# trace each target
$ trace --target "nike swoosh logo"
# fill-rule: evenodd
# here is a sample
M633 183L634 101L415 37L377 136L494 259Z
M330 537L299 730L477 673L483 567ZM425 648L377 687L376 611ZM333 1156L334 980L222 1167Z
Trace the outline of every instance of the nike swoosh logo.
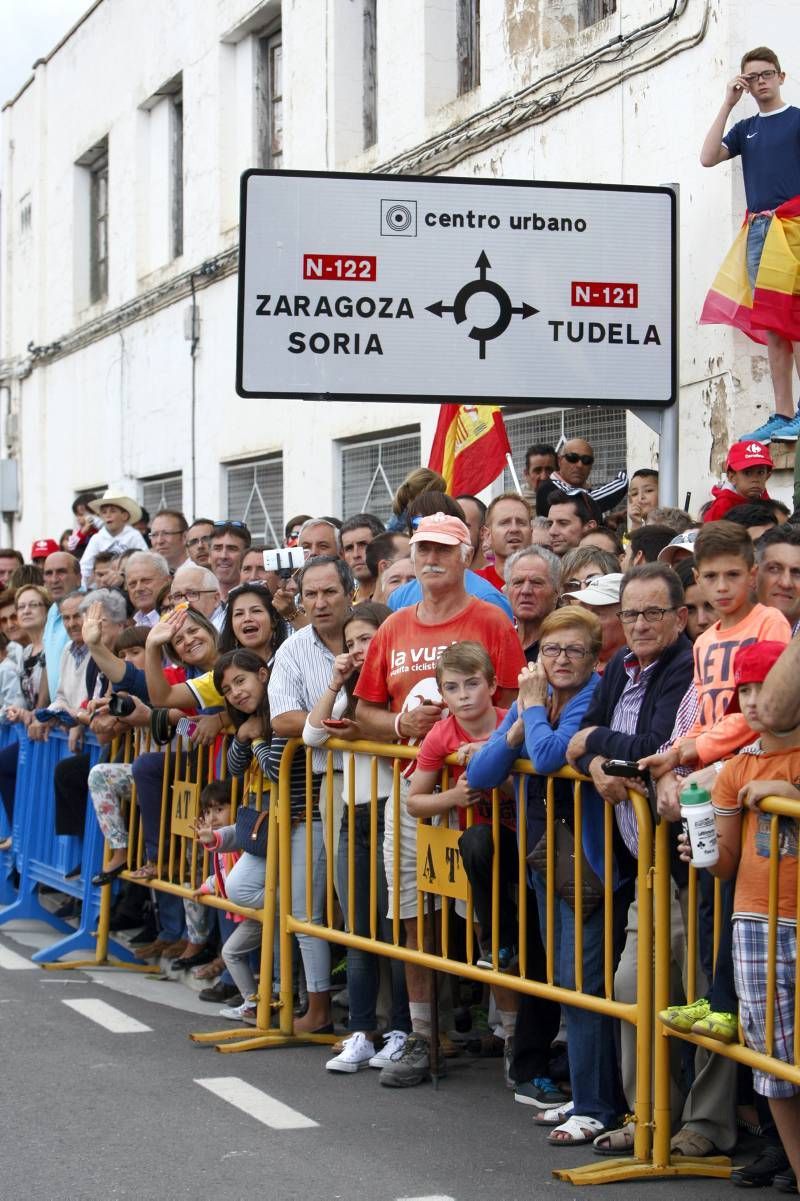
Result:
M756 134L758 133L754 133L752 134L746 135L746 136L748 140L758 135Z

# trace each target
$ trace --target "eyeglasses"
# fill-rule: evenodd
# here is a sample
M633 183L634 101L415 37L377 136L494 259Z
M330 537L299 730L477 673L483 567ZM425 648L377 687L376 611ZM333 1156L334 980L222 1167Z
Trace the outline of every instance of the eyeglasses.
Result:
M211 594L217 590L207 589L203 590L199 589L188 589L180 592L171 592L167 599L170 604L177 604L185 601L191 604L196 602L202 594Z
M622 623L626 625L633 625L641 615L647 623L651 624L660 623L667 612L675 611L676 606L666 607L661 607L651 606L641 610L627 609L619 611L619 617Z
M778 73L776 69L772 68L773 69L768 69L743 76L744 81L750 86L758 81L767 81L775 77Z
M565 646L553 643L548 643L540 646L539 650L539 654L545 658L556 660L563 653L570 661L575 660L581 660L586 657L589 652L585 647L577 644L572 644Z
M592 455L580 454L573 452L565 452L562 457L570 464L576 464L580 461L583 465L592 466L594 462L594 458Z
M204 536L198 536L187 540L186 545L189 549L196 547L201 544L209 545L212 541L212 535L206 535ZM152 538L155 535L151 535Z

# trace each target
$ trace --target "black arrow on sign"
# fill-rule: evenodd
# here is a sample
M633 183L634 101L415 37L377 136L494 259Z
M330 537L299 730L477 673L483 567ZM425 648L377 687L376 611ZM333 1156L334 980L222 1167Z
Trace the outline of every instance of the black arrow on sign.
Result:
M538 309L524 302L523 302L521 306L513 306L510 312L521 315L523 320L538 313Z
M454 306L449 305L445 305L443 301L439 300L428 306L426 306L426 311L429 311L441 319L444 312L450 313L454 312Z
M491 266L485 251L482 251L475 265L479 269L481 281L486 279L486 272Z

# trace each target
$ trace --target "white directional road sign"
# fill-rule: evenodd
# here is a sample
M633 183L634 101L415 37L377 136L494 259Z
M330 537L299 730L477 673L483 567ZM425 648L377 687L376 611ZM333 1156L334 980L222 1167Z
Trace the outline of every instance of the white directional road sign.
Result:
M675 196L669 189L280 171L249 171L243 175L236 390L243 396L384 400L606 403L640 408L669 406L676 398Z

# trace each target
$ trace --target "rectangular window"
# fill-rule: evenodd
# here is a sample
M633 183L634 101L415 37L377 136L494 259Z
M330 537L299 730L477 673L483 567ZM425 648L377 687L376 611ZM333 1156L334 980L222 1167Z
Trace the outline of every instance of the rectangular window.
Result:
M626 410L594 406L578 409L535 410L522 412L512 409L505 409L503 416L512 452L513 461L521 483L525 464L525 453L528 446L538 443L550 444L557 449L560 441L578 437L585 438L594 448L595 460L591 475L591 484L601 484L626 468L627 455L626 436ZM507 469L503 477L503 490L513 490L514 484Z
M385 521L391 516L393 495L410 471L420 465L421 445L419 431L408 431L398 434L373 437L367 440L341 444L341 513L345 518L360 512L370 512Z
M578 7L578 30L584 30L613 14L616 10L616 0L579 0Z
M250 462L226 466L227 506L227 517L232 520L244 521L251 533L254 542L262 542L268 547L280 547L283 542L284 508L283 503L283 468L282 455L278 454Z
M363 120L364 150L377 143L377 0L363 0Z
M258 38L258 64L256 94L259 111L259 154L261 165L267 168L278 169L282 167L283 147L282 47L282 34L280 30Z
M108 142L105 138L95 149L92 162L89 168L90 176L90 301L94 303L106 298L108 293L108 193L109 175Z
M177 473L140 480L140 491L141 503L148 512L151 518L161 509L170 509L182 511L183 497L183 481L181 473Z
M184 192L183 169L184 147L183 114L182 90L171 98L171 145L170 149L171 185L172 248L173 257L179 257L183 252Z
M461 95L476 88L480 82L480 0L457 0L457 46L458 94Z

